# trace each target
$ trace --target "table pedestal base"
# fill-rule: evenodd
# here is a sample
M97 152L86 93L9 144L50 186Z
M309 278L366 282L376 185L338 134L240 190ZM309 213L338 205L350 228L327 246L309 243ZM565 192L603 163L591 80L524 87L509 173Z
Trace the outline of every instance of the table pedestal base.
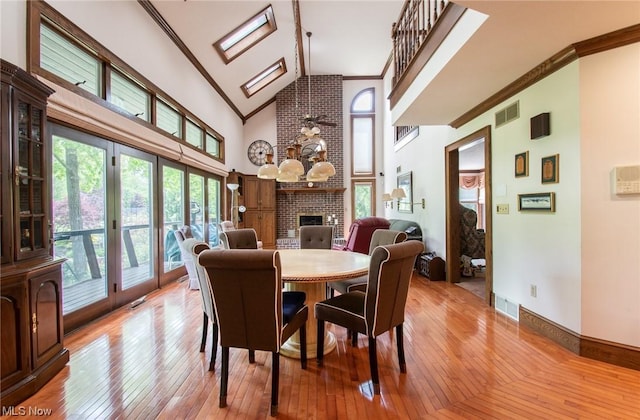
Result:
M314 315L314 306L316 302L324 300L326 287L324 282L311 283L288 283L285 283L285 290L294 291L302 291L306 293L306 303L309 309L309 318L306 323L307 345L307 358L309 359L317 357L317 321ZM283 356L300 359L300 341L299 332L295 332L290 338L281 348L280 352ZM323 354L327 354L335 349L337 345L337 341L334 335L325 328L324 347Z

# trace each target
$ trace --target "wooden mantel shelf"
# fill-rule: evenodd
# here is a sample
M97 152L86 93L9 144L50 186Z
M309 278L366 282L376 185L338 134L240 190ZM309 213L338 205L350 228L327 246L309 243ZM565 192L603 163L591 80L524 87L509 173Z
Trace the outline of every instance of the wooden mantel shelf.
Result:
M302 194L317 193L333 193L342 192L346 191L346 188L320 188L312 187L310 188L284 188L276 189L276 194L294 194L298 193Z

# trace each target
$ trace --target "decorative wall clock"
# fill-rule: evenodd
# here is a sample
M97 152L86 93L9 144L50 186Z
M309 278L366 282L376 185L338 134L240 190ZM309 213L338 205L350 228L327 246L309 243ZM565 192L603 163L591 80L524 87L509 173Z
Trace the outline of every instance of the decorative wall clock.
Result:
M265 164L266 160L266 156L268 153L273 154L273 148L270 143L265 140L255 140L249 145L247 153L248 158L254 165L259 166Z

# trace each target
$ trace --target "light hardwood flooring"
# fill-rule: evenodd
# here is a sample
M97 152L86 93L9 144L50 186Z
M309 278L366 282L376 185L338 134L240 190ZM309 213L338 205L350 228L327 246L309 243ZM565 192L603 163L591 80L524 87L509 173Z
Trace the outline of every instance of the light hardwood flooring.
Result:
M381 395L373 397L366 392L369 376L367 339L361 336L357 349L350 346L344 329L332 327L339 341L337 350L325 356L323 369L312 358L305 372L297 360L281 357L279 419L640 419L640 372L579 357L497 313L468 291L444 282L433 282L414 274L406 310L405 334L406 374L399 373L394 337L386 334L378 338ZM69 365L41 390L20 405L52 410L51 418L86 419L172 419L269 418L271 357L268 353L257 352L255 365L248 364L246 350L231 350L228 407L218 409L220 361L219 348L215 373L207 370L211 347L210 336L205 354L199 352L202 318L199 292L187 290L186 283L176 283L147 297L147 301L134 309L124 308L67 336L65 343L71 354Z

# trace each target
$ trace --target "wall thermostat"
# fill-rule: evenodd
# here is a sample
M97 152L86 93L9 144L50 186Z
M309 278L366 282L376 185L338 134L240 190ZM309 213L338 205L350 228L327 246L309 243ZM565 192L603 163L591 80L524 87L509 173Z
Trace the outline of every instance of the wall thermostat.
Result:
M614 191L617 195L640 194L640 165L633 166L625 166L615 167L614 172Z

